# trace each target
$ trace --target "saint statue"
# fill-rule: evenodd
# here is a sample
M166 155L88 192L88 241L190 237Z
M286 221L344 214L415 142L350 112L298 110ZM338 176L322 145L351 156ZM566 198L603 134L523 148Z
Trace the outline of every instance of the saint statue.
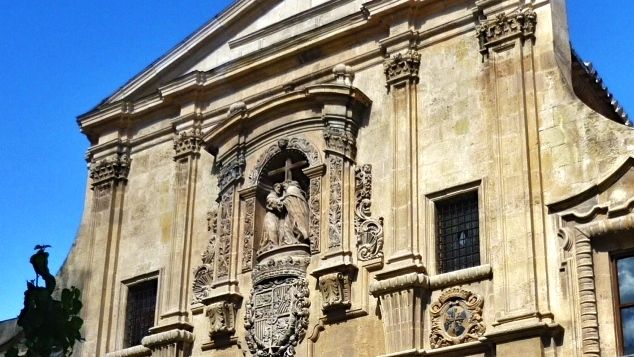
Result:
M302 189L297 181L290 180L283 183L275 183L272 190L267 196L266 201L266 213L263 220L263 227L261 245L261 250L267 250L279 246L304 243L308 242L309 226L309 209L306 194Z
M285 181L283 184L284 192L282 200L283 205L286 212L283 218L280 231L282 240L285 245L290 244L305 243L308 241L309 227L309 211L308 202L306 198L306 194L302 189L297 181Z
M275 183L272 191L267 195L266 202L266 209L267 211L264 217L261 247L264 248L268 246L278 246L279 244L280 218L283 212L284 206L282 202L282 183Z

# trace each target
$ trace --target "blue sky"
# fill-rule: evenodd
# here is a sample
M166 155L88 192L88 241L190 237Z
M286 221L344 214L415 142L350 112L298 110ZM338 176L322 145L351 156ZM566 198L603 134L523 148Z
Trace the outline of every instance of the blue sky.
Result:
M2 287L0 291L0 320L16 316L20 312L25 280L34 278L28 259L36 244L44 243L52 245L50 264L52 270L57 271L70 248L79 225L83 207L87 173L84 154L89 144L77 127L74 117L85 112L224 8L230 0L206 0L153 1L147 0L71 1L67 0L47 1L4 1L0 15L0 31L3 35L0 45L0 106L2 113L0 120L0 161L3 166L0 176L0 265ZM614 0L597 5L597 0L571 0L568 5L573 45L582 57L593 62L612 91L623 105L634 113L633 71L634 57L634 25L629 16L634 13L634 3L630 0Z

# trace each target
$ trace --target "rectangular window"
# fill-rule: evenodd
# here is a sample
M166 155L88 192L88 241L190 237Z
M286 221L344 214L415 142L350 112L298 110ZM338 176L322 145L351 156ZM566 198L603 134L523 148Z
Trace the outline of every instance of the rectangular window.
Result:
M126 348L133 346L140 345L142 338L149 334L149 329L154 326L156 308L157 294L157 279L151 279L128 286L128 290L126 307L124 337L124 344Z
M439 274L480 265L479 219L478 206L478 195L477 191L473 191L461 195L436 202L437 257Z
M622 256L615 259L616 277L616 286L619 291L615 291L617 307L617 332L620 338L622 354L627 356L634 355L634 255Z

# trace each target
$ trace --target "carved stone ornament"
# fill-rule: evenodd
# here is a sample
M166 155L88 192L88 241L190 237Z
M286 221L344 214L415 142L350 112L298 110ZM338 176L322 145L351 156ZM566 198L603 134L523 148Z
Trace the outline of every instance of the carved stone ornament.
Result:
M210 295L214 278L214 272L215 256L217 237L217 222L218 210L213 210L208 213L208 229L210 233L210 238L206 248L202 255L202 264L195 269L193 285L193 303L198 303L211 296Z
M251 300L246 304L245 327L247 331L246 340L249 349L254 356L269 357L290 357L295 355L295 348L304 337L308 325L309 309L310 305L308 283L305 277L287 276L268 280L255 286L251 293Z
M253 251L255 212L255 199L256 198L252 197L245 200L244 205L245 209L244 216L243 248L242 267L242 271L247 271L251 269L253 264Z
M321 202L320 198L321 194L321 181L320 177L315 177L310 180L309 195L310 196L309 205L310 216L309 221L309 237L311 254L319 253L320 249L321 233L321 226L320 222L321 210Z
M349 274L345 273L336 272L328 274L319 277L319 289L322 295L322 310L325 312L341 308L346 309L351 306L351 278Z
M237 158L221 166L218 180L218 184L220 192L224 191L229 186L236 181L242 179L246 163L244 152L238 151Z
M383 258L383 217L375 218L370 217L371 198L372 192L372 166L367 164L360 167L355 167L355 225L354 223L358 252L358 259L362 261L366 261L377 258Z
M254 167L250 172L248 176L248 182L252 185L256 184L264 167L268 161L276 155L284 150L295 150L301 152L307 159L309 166L314 166L320 163L320 157L316 148L309 142L306 139L295 137L287 139L281 139L275 144L268 147L264 154L259 157Z
M229 276L229 272L231 259L231 245L232 229L233 207L233 193L234 189L230 188L221 195L220 210L218 221L219 226L217 256L217 270L216 274L218 279L226 278Z
M329 248L333 248L341 246L342 240L342 217L343 203L342 199L343 191L342 180L344 159L338 156L331 155L329 158L330 192L329 207Z
M206 312L206 316L208 317L210 326L209 331L209 336L213 339L222 336L232 335L235 331L235 323L237 308L236 304L232 302L221 301L210 305Z
M334 151L343 155L350 158L354 158L356 154L356 142L354 134L342 128L335 128L331 125L327 125L324 130L323 136L326 142L326 147L330 150Z
M477 341L479 337L483 335L486 329L483 323L482 316L483 298L480 296L471 292L457 288L452 288L442 293L437 301L430 306L431 322L431 328L430 341L432 348L437 348L449 346L472 341Z
M191 155L198 155L202 146L203 142L202 136L202 132L200 128L194 128L187 131L184 131L175 136L174 140L174 144L175 158L177 159L184 156Z
M530 8L520 8L508 14L502 12L493 19L486 20L476 27L476 33L479 40L480 52L484 55L488 54L489 49L508 40L519 36L522 40L534 38L537 21L537 14Z
M414 50L409 50L406 54L399 53L387 59L384 63L384 74L385 74L388 86L399 81L408 80L417 81L421 57L420 53Z
M91 162L90 167L90 176L92 180L92 184L93 188L105 182L118 181L125 181L129 172L130 166L130 158L125 154L119 154L114 158L108 158Z

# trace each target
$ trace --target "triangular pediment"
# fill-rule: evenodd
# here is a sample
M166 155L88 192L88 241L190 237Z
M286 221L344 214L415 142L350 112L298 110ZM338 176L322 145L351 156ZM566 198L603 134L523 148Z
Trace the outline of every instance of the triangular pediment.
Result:
M312 36L321 29L330 28L352 15L360 15L361 1L354 0L238 0L192 34L129 81L101 103L99 107L123 100L134 100L154 93L161 87L193 73L230 72L236 63L248 58L260 59L264 56L274 56L284 51L288 52L289 42L302 44L302 37Z
M565 199L552 203L548 205L550 213L556 213L567 220L584 221L590 221L600 215L615 216L630 212L634 205L634 157L628 157L618 165L606 176L579 193Z

